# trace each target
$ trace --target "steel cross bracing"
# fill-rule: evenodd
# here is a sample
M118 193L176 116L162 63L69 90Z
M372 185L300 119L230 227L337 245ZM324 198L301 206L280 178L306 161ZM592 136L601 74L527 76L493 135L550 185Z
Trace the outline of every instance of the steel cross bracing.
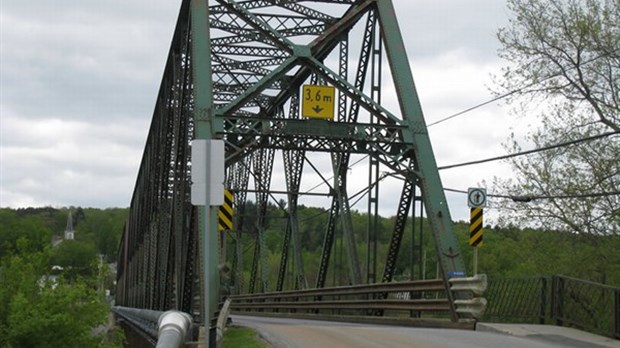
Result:
M120 250L117 301L119 305L160 310L173 308L193 313L197 322L214 313L211 298L217 277L210 263L212 238L204 233L214 211L190 205L191 139L223 139L226 149L226 183L234 193L234 231L227 236L235 241L232 257L232 287L236 293L271 290L271 283L284 290L287 263L293 262L291 287L302 288L313 282L318 288L328 285L328 272L336 272L331 256L338 231L343 235L348 275L342 282L354 284L378 278L374 267L384 267L382 281L393 280L408 212L414 202L424 206L434 240L442 277L446 280L449 273L465 271L403 43L391 0L306 1L296 0L212 0L205 2L184 0L182 5L163 76ZM318 181L327 183L321 191L329 201L320 203L329 207L320 265L303 263L301 237L302 223L295 209L317 192L308 192ZM352 193L361 190L373 214L397 215L387 255L374 255L375 245L360 245L364 231L358 231L351 222ZM337 88L334 120L300 118L300 94L303 84L325 84ZM286 205L288 243L284 245L279 270L266 261L270 251L264 239L267 228L269 205L280 198ZM259 210L255 220L248 220L244 211L246 200L254 200ZM252 267L244 268L245 251L255 245ZM365 263L358 261L358 250L369 250ZM403 187L401 196L391 194L395 185ZM309 279L305 272L316 268L316 279ZM250 274L249 287L244 284L243 273ZM387 88L395 101L384 101ZM351 162L364 160L359 171ZM376 243L376 228L371 240L365 243Z
M390 1L215 1L218 5L211 7L212 33L212 56L214 88L215 118L222 120L222 128L218 132L227 143L227 162L232 163L267 148L284 151L326 152L331 154L334 182L331 193L333 198L316 286L324 286L335 230L339 225L346 237L351 236L347 244L350 275L349 282L360 283L354 236L348 222L347 169L350 155L369 154L374 168L370 180L373 210L378 212L379 192L376 182L380 180L379 167L404 179L406 189L397 211L399 216L388 258L392 264L397 255L404 228L402 212L410 209L412 198L411 183L418 185L427 204L437 242L443 272L463 271L464 267L450 226L449 215L432 156L424 158L417 153L432 153L399 32L393 35L398 30ZM331 122L298 118L295 112L283 117L282 109L291 107L292 99L313 76L338 88L337 119ZM400 112L392 112L382 105L380 98L385 70L381 65L386 60L392 72L399 72L392 80L399 95ZM359 23L363 22L358 65L354 68L349 66L348 46ZM289 245L285 242L277 288L281 287ZM283 161L288 184L296 168L291 168L291 161ZM364 92L369 66L374 81L370 93ZM389 264L384 270L383 279L391 279L395 268ZM348 80L349 70L357 72L353 81ZM367 270L370 279L376 279L375 271ZM343 5L336 11L335 3ZM375 37L387 37L378 42ZM285 192L295 191L288 187ZM283 234L293 233L288 229Z
M135 187L128 218L120 245L117 281L116 304L129 307L162 310L173 308L193 314L198 322L202 321L200 306L194 299L199 298L200 265L198 266L198 250L199 229L196 210L190 205L190 183L189 142L194 138L193 101L192 91L193 81L190 51L189 2L184 2L181 8L155 107L154 113Z
M261 283L260 292L264 292L269 291L269 269L267 265L268 250L265 241L267 208L269 200L269 196L268 192L270 187L274 158L274 150L270 148L262 148L253 154L254 158L253 166L254 170L255 184L259 191L256 193L257 205L257 222L256 220L257 242L259 245L259 253L261 269L260 275Z
M236 202L233 207L235 211L234 218L234 226L236 226L234 234L234 249L232 269L233 275L230 286L233 290L233 293L237 294L241 292L244 286L243 267L243 250L242 235L241 231L243 231L245 226L245 204L239 204L239 202L246 203L247 191L244 189L248 187L250 168L250 158L248 157L243 160L235 163L227 168L227 179L226 186L231 189L234 194L234 202ZM226 236L222 236L224 239Z
M285 238L284 240L276 290L280 292L283 288L288 260L289 248L292 244L294 262L293 279L295 289L305 288L307 283L304 274L302 252L300 237L299 224L297 212L298 203L301 178L302 178L305 150L283 150L282 152L286 179L287 197L287 225ZM299 118L299 93L294 93L291 97L289 112L289 119Z

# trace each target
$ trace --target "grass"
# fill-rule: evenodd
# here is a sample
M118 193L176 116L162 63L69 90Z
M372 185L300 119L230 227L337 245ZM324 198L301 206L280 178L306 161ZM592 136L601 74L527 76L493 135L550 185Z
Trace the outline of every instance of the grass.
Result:
M224 333L222 344L222 348L235 348L239 347L250 348L268 348L269 346L264 340L260 339L256 332L252 329L243 327L228 327Z

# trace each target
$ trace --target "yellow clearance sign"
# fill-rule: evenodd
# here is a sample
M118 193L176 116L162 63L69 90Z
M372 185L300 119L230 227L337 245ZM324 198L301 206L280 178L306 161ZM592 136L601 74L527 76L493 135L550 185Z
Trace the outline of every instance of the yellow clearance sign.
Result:
M334 116L335 94L335 88L332 86L308 85L303 85L302 100L302 116L310 118L329 119L333 120Z

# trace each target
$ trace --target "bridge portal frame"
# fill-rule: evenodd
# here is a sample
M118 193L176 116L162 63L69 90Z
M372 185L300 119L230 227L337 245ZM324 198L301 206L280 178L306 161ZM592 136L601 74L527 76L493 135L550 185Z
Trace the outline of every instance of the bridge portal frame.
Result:
M351 154L364 154L404 182L382 281L392 281L408 212L416 200L422 200L434 240L441 275L447 288L449 275L466 273L427 130L392 1L388 0L244 0L184 0L182 5L133 197L130 215L121 247L121 263L119 267L120 304L163 311L172 307L188 312L208 323L217 306L219 287L218 262L217 207L193 208L189 206L189 179L191 171L189 144L192 139L222 139L226 145L227 182L237 186L234 191L237 207L243 206L248 189L248 175L253 176L264 199L270 195L270 176L267 172L273 165L273 155L254 157L257 153L281 150L289 157L285 162L288 208L296 209L301 178L308 151L330 153L335 178L330 193L333 197L316 287L324 286L339 219L348 252L349 280L353 285L362 282L356 251L355 233L349 225L350 213L346 174ZM300 119L298 112L299 88L309 82L333 85L338 90L337 118L333 121ZM385 58L392 74L381 77L382 81L391 78L399 105L398 113L390 112L379 100L380 93L364 92L368 67L382 75L381 62ZM296 287L305 287L296 214L289 210L290 239L294 249ZM349 37L355 25L366 18L360 46L360 54L354 81L349 81ZM324 5L346 6L338 15L319 9ZM377 46L381 52L378 66L369 59ZM334 52L339 52L339 64L332 68L328 61ZM264 224L259 220L256 226L259 247ZM242 216L235 218L238 226L251 226ZM194 300L198 281L201 304L197 307ZM263 262L261 274L264 292L267 269ZM358 118L361 112L370 115L368 123ZM373 271L367 266L367 279L376 279ZM288 257L282 257L281 269L285 269ZM248 171L238 176L239 164ZM304 43L295 39L299 36L307 38ZM239 266L241 257L238 251L235 255ZM375 174L374 185L382 180ZM264 170L251 162L264 164Z

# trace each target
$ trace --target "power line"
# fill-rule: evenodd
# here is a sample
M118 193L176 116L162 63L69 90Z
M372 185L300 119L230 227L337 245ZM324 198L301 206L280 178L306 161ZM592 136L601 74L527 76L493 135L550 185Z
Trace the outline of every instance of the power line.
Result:
M531 86L527 86L520 89L514 90L496 97L487 101L481 103L461 111L431 123L427 125L427 128L441 123L462 115L471 111L507 97L520 91Z
M556 73L558 74L551 75L538 81L529 84L520 88L507 92L496 97L461 111L431 123L427 125L427 128L441 123L462 115L479 108L517 93L534 86L549 79L554 78L560 75L560 73Z
M488 197L510 199L516 202L529 202L534 200L545 199L563 199L586 198L591 198L611 196L618 195L620 196L620 191L613 191L611 192L604 192L583 194L565 195L524 195L520 196L514 195L487 194ZM444 191L454 192L457 193L468 194L468 191L448 188L444 188Z
M557 72L559 73L552 74L538 81L533 82L528 84L524 86L511 91L507 92L489 100L476 105L451 115L431 123L427 125L427 128L444 122L467 113L474 110L487 105L494 102L505 98L509 96L534 86L543 82L562 75L562 72ZM597 60L605 57L607 55L600 55L584 62L583 62L582 66L590 63ZM578 68L574 66L567 70L569 70Z
M516 153L500 156L479 160L443 166L438 167L438 170L450 169L465 166L484 163L494 161L506 159L520 156L544 151L567 146L577 144L584 142L606 137L620 133L617 131L611 131L613 132L604 133L597 135L589 137L574 140L531 150L524 151Z

